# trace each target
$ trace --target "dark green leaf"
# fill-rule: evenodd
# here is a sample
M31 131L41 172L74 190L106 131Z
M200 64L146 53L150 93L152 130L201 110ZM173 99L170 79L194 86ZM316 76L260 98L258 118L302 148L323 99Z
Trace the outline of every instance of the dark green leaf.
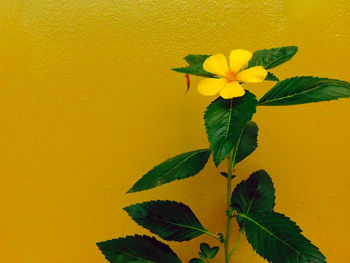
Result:
M181 262L177 255L171 250L169 246L153 238L146 236L134 235L136 236L128 236L124 238L115 239L97 243L97 245L104 255L109 262L114 263L124 263L128 262L137 263L181 263Z
M238 214L237 217L240 217L244 224L247 239L257 253L270 262L275 263L326 263L325 258L316 246L312 245L310 241L302 235L299 227L287 217L279 213L269 212L271 213L249 214Z
M207 254L210 259L214 258L217 254L219 250L219 247L215 246L217 247L212 247L208 253Z
M147 202L137 204L124 208L133 219L141 226L149 230L153 233L156 234L166 240L183 241L192 239L204 233L208 232L201 224L189 207L181 203L173 201L164 201L159 200Z
M187 62L190 65L187 67L175 68L171 69L177 72L194 75L208 77L214 77L215 75L204 70L203 68L203 64L205 60L210 56L208 55L189 55L184 58Z
M204 257L202 258L206 258L211 259L215 257L219 250L219 247L212 247L212 248L206 243L202 243L200 244L200 248L201 252L199 253L202 253Z
M219 97L208 106L204 116L207 134L213 156L213 159L216 166L229 154L236 145L246 124L252 117L256 110L257 101L255 95L247 91L243 97L228 99L224 99Z
M313 77L294 77L282 81L278 83L259 100L259 105L268 106L280 106L300 104L314 102L327 101L350 97L350 83L344 81L333 79Z
M211 248L210 247L207 243L202 243L200 244L200 248L201 252L206 256L203 258L206 258L208 254L209 253Z
M194 259L191 259L189 263L207 263L202 259L196 258L192 258Z
M268 74L265 79L265 80L270 81L279 81L279 80L273 73L269 72L268 73Z
M241 161L247 157L249 155L257 148L258 144L257 140L258 134L258 127L256 123L252 121L249 121L246 125L244 129L240 138L236 153L234 162L237 163Z
M257 213L270 212L273 210L275 203L275 192L273 184L271 179L269 175L263 170L259 170L250 175L250 177L246 180L242 181L235 189L232 194L231 203L232 209L237 211L240 213Z
M153 188L170 182L176 180L182 179L193 176L202 170L207 162L210 155L210 149L202 149L181 154L169 159L155 167L142 177L128 192L128 193L141 191Z
M201 258L206 259L207 257L205 253L204 255L204 253L200 251L199 253L198 253Z
M288 47L275 48L260 50L254 52L252 57L250 61L249 62L248 67L258 66L262 66L266 69L270 69L275 67L291 59L296 53L298 49L296 46L286 46Z

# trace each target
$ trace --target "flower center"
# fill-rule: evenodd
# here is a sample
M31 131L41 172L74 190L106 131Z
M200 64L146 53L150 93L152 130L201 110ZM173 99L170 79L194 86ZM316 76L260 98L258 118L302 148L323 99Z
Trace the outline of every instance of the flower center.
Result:
M225 76L227 82L232 82L237 81L236 74L235 72L231 71L230 71L226 73Z

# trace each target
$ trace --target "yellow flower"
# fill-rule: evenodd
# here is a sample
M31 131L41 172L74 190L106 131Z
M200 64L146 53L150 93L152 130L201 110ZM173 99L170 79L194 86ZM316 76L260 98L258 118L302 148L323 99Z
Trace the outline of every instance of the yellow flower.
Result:
M264 81L268 73L262 66L257 66L242 70L248 63L252 56L252 53L246 50L236 49L236 50L231 51L229 58L230 66L229 68L226 58L223 54L218 54L208 57L203 64L203 68L208 72L212 73L218 76L220 78L207 78L200 81L197 88L199 93L206 96L211 96L220 93L221 98L227 99L244 96L246 90L239 84L244 82L249 83L256 83Z

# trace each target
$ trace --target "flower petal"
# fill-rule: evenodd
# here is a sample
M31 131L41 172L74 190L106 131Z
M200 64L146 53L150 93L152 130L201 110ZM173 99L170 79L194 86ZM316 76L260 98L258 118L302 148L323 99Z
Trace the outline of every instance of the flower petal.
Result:
M268 73L262 66L256 66L242 71L237 74L237 80L244 82L251 83L256 83L264 81Z
M206 96L211 96L216 94L225 86L226 82L224 79L208 78L207 78L200 81L197 88L198 92Z
M249 51L241 49L238 49L231 51L229 59L230 61L230 70L236 73L240 70L245 66L247 65L252 56L252 53Z
M220 92L220 96L225 99L228 99L236 97L240 97L244 95L245 93L245 91L243 87L237 82L228 82Z
M213 55L209 57L204 61L203 66L204 69L209 72L217 75L224 76L229 71L227 61L224 55L220 53L220 54Z

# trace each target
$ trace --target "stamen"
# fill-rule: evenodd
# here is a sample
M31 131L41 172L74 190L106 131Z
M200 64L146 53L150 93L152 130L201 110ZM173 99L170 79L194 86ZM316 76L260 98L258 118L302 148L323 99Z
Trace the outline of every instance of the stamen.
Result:
M228 82L232 82L237 81L236 77L236 73L232 71L229 72L228 71L225 75L227 83Z

